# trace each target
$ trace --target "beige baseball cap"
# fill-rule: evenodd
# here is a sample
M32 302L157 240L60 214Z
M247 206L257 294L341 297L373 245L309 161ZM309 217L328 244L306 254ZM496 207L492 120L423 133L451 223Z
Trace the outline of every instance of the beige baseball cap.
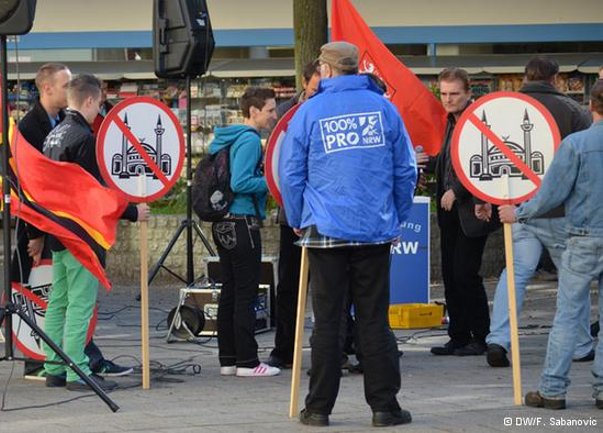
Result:
M340 70L345 71L353 70L358 68L358 61L359 55L358 48L353 44L343 41L339 41L337 42L331 42L326 44L321 47L321 52L318 60Z

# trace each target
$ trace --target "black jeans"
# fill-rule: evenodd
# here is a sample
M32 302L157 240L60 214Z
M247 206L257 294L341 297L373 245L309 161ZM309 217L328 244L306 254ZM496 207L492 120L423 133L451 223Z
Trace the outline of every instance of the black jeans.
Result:
M300 238L294 232L292 228L285 225L280 225L280 245L278 269L278 275L279 279L276 296L276 323L275 346L270 355L280 358L284 363L292 363L293 359L297 305L298 299L300 267L301 257L301 248L294 243Z
M467 237L462 230L456 209L454 208L449 213L440 209L440 215L442 270L445 292L445 298L450 321L448 329L448 333L455 346L461 346L469 343L472 339L485 344L485 338L489 332L489 311L486 293L481 276L479 274L487 235L478 237Z
M254 307L257 298L261 267L261 239L259 226L253 217L237 217L223 220L212 225L212 235L218 251L222 273L222 287L219 300L217 321L219 356L220 366L232 366L253 368L259 364L257 352L258 347L255 338L255 329L256 315Z
M309 248L310 271L312 275L312 303L315 320L313 332L310 340L312 349L312 370L308 394L304 404L311 413L330 414L335 403L339 388L341 372L341 333L342 313L348 292L355 307L359 344L363 354L365 398L373 411L388 411L400 409L396 398L401 382L396 341L388 323L390 244L325 249Z

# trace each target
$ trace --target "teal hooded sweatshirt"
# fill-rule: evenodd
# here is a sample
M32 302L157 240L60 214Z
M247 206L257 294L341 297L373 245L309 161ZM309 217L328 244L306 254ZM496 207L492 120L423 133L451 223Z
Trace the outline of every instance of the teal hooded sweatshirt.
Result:
M216 127L214 131L214 138L209 147L209 153L213 155L226 147L230 147L229 155L230 159L231 189L235 194L235 198L229 209L229 213L242 215L257 216L252 197L256 197L260 218L265 219L265 207L268 188L261 169L262 152L260 136L257 130L245 125L233 125L226 127Z

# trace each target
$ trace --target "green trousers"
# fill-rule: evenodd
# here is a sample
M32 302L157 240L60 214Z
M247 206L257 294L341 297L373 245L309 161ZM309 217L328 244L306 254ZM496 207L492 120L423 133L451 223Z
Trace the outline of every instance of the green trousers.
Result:
M84 352L89 325L96 302L99 282L67 249L59 252L52 252L53 272L52 285L45 317L45 331L52 341L59 345L75 364L88 375L92 373L88 365L88 358ZM74 371L64 365L47 362L44 366L47 374L52 375L60 375L67 372L67 381L74 381L79 378ZM58 362L63 362L45 342L43 346L47 361Z

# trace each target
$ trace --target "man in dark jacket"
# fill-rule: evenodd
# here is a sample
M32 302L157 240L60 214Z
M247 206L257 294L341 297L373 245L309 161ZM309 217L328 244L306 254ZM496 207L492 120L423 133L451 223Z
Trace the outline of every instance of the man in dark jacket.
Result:
M280 236L278 270L278 283L276 299L276 322L275 345L266 364L280 368L290 368L293 361L296 313L297 309L298 286L300 270L301 248L294 243L299 239L288 224L283 210L279 209ZM316 92L320 78L317 62L311 62L305 66L302 75L302 81L303 91L287 101L277 106L276 111L279 118L295 105L308 99Z
M39 99L35 101L33 108L22 118L18 125L19 130L25 139L38 150L42 152L43 144L46 137L55 126L64 119L64 109L67 105L67 87L71 77L71 73L65 65L49 63L44 65L38 70L35 81L39 94ZM27 283L32 266L32 258L26 253L28 244L31 239L31 254L39 258L42 253L44 235L33 226L28 225L27 230L23 230L21 223L17 227L17 247L14 253L11 268L11 280L16 282Z
M566 224L564 206L560 206L526 224L513 224L514 275L518 317L520 313L527 284L534 274L542 252L546 247L554 264L559 268L566 241ZM549 110L558 126L562 139L572 133L586 129L591 125L591 116L576 101L560 92L555 86L559 67L555 60L538 56L531 59L525 67L525 80L520 92L532 97L540 102ZM493 367L508 367L510 363L507 357L510 346L510 331L509 326L507 276L505 268L501 274L495 292L490 330L487 340L487 363ZM585 304L580 312L581 326L576 330L577 344L574 353L574 360L578 362L592 361L594 357L593 343L590 334L590 304Z
M277 117L279 119L289 110L298 103L302 103L313 95L317 91L320 79L320 74L317 62L313 61L305 65L302 74L302 86L303 90L288 100L278 105L276 109Z
M471 93L468 74L465 70L457 68L448 68L441 72L438 80L442 103L448 115L448 119L444 142L436 161L437 195L437 214L441 237L442 273L444 282L446 303L450 322L448 329L450 340L444 345L431 348L433 355L447 355L466 356L483 354L486 349L485 339L489 329L489 310L484 286L479 272L481 265L483 252L488 234L492 228L489 223L480 220L474 215L475 205L474 198L460 182L453 168L450 152L451 139L458 119L471 102Z
M48 336L65 351L75 364L86 373L102 388L107 390L116 387L116 382L107 381L92 373L84 349L88 325L95 305L98 288L98 281L54 236L49 236L49 244L52 252L53 268L53 289L50 293L45 320L45 330ZM95 139L92 133L91 125L98 114L101 96L100 81L91 75L81 75L68 83L68 108L64 121L49 134L44 143L44 154L54 160L77 163L100 182L102 181L95 154ZM88 385L80 379L74 371L57 362L61 359L44 343L44 350L46 354L46 385L50 387L66 386L68 390L85 391L89 389ZM135 206L129 206L122 218L133 221L143 221L148 219L149 212L146 203ZM105 257L98 257L103 263Z

